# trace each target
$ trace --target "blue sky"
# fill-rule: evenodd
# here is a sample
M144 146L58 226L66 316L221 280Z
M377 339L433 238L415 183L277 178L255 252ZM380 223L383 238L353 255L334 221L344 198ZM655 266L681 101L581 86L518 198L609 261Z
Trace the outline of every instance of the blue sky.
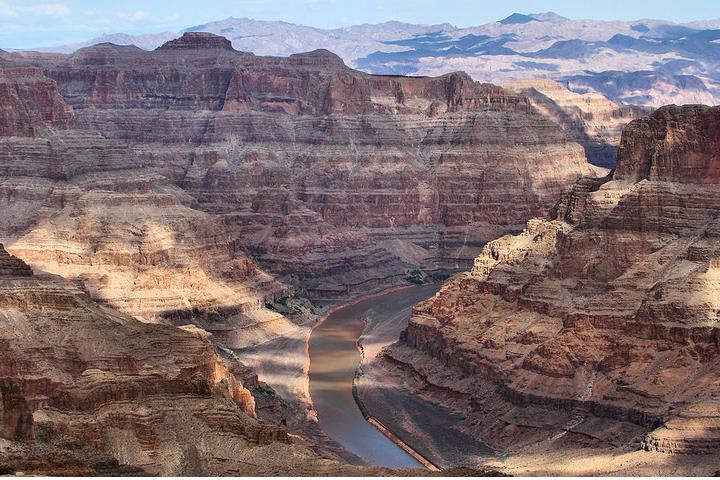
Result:
M514 12L528 13L552 11L571 18L634 20L642 18L656 18L683 22L716 18L720 17L720 0L417 0L209 0L205 1L189 0L0 0L0 48L24 48L60 44L86 40L104 33L152 33L164 31L177 31L187 27L229 17L248 17L261 20L278 20L324 28L397 20L416 23L450 23L461 27L481 24L500 19Z

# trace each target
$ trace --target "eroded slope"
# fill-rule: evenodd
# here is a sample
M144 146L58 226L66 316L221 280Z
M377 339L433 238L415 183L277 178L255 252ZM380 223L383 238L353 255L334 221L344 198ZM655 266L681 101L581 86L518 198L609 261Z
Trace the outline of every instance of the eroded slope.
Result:
M527 98L491 85L474 83L467 75L456 73L436 78L414 78L368 75L346 68L338 57L324 50L282 58L260 57L233 50L224 38L206 34L188 34L151 52L103 43L68 55L21 60L35 63L57 82L61 95L74 109L78 127L100 133L110 142L123 142L142 166L145 175L160 175L186 195L182 204L216 217L227 235L260 262L261 267L290 285L305 287L312 297L332 297L401 282L416 269L427 272L467 265L485 241L547 210L563 187L594 171L586 162L582 148L531 106Z
M35 276L26 264L0 248L0 457L3 473L66 474L257 475L286 473L359 472L317 455L299 438L289 436L285 428L257 419L255 398L250 390L269 391L233 354L214 348L197 330L143 323L94 303L86 292L73 283L55 277Z
M401 342L385 353L385 370L415 373L416 386L426 395L468 415L463 428L510 456L503 465L510 472L562 474L622 473L714 473L713 458L720 447L718 389L718 316L720 312L720 223L719 162L720 109L698 106L668 107L630 124L623 136L616 173L604 179L584 179L565 194L549 219L531 219L522 235L504 237L487 244L471 272L454 276L435 297L417 306Z

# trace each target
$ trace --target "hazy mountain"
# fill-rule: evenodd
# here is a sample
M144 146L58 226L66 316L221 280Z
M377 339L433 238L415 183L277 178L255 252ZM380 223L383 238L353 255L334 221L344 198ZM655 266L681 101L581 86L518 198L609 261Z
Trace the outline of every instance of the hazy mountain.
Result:
M339 29L327 30L281 22L258 21L244 18L231 18L189 28L185 31L203 31L225 36L233 42L233 47L239 50L252 52L262 55L274 55L283 56L322 48L330 50L342 57L349 64L354 64L354 60L368 55L377 50L396 52L404 50L386 42L400 38L409 38L434 32L450 32L456 30L451 24L431 25L417 25L398 22L389 22L371 25L367 24L348 27Z
M42 52L65 53L71 53L82 48L102 43L112 43L118 45L135 45L146 50L152 50L168 41L180 36L180 33L166 32L153 34L130 35L123 33L119 33L103 35L84 42L62 45L54 47L48 47L33 49Z
M449 24L421 25L394 22L360 25L336 29L322 29L276 21L260 21L244 18L230 18L188 28L183 31L204 31L224 36L231 41L235 49L263 55L283 56L323 48L335 52L349 65L371 73L415 75L437 75L459 70L467 71L476 80L496 83L534 77L553 79L581 92L596 91L616 101L649 105L698 102L717 103L720 93L720 20L705 20L682 25L666 21L645 19L630 22L568 19L552 12L533 14L515 13L502 20L478 26L460 29ZM42 51L68 53L96 43L134 44L145 49L153 49L183 33L132 35L121 34L107 35L81 43L42 49Z

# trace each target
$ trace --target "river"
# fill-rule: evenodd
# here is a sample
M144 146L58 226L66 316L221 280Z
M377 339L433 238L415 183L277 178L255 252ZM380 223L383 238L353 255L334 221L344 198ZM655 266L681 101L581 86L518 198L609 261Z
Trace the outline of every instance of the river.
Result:
M373 327L373 346L392 343L397 340L399 333L406 325L413 305L432 295L438 288L434 284L397 290L371 297L336 309L312 333L309 343L310 366L309 373L310 394L322 429L338 443L370 464L394 468L424 468L421 464L365 420L353 397L352 388L356 370L360 362L360 355L356 347L358 340L365 329L367 319Z

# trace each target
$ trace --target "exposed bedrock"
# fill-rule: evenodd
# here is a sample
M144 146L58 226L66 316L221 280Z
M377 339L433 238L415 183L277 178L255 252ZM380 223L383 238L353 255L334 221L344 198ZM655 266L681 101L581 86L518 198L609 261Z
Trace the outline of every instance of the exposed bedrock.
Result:
M46 77L40 69L31 67L22 67L0 60L0 136L16 136L31 137L37 135L37 129L47 126L54 126L64 128L72 126L73 122L72 108L66 104L58 93L57 85L50 79Z
M570 138L582 145L589 162L602 167L613 168L616 163L618 147L624 127L631 121L651 113L652 108L618 104L596 93L579 94L569 90L559 83L546 79L529 79L504 83L503 87L528 96L536 109L560 125Z
M230 49L220 36L188 34L152 52L104 43L66 56L39 56L21 61L32 63L55 81L66 103L73 107L78 128L99 133L109 145L124 144L131 152L116 164L133 163L131 178L150 176L146 188L170 190L183 206L213 217L224 235L259 262L260 267L292 287L302 287L313 297L335 297L401 283L416 271L432 272L468 266L486 241L501 233L519 228L529 217L546 212L564 186L597 170L586 162L582 147L532 106L528 98L492 85L474 83L466 74L452 73L438 78L374 76L348 69L337 56L323 50L283 58L255 56ZM19 217L5 238L26 234ZM26 190L13 188L13 196ZM102 188L115 189L108 181Z
M436 296L417 306L400 342L385 352L386 368L411 372L433 398L467 413L466 428L494 447L513 454L504 464L509 472L715 472L705 454L716 455L720 446L717 391L720 362L720 331L717 324L720 313L720 194L714 184L720 161L714 147L720 122L720 107L670 106L630 124L623 135L616 173L603 179L583 179L564 194L549 218L532 219L520 235L503 237L486 245L470 272L454 276ZM590 458L609 453L624 460L599 462ZM536 453L543 452L544 461L536 463Z
M2 385L3 408L20 450L40 432L61 432L96 450L105 445L112 459L153 473L240 473L237 461L267 473L282 471L245 456L245 445L269 443L263 452L299 464L312 457L285 455L272 429L260 429L238 399L223 396L221 413L207 357L191 372L167 374L165 363L196 365L172 352L211 348L206 340L237 351L276 339L301 341L317 314L297 294L321 298L342 297L393 285L421 282L429 275L469 266L486 241L523 225L528 218L547 212L561 191L580 177L606 173L586 163L583 148L535 108L527 98L455 73L432 79L366 75L345 67L337 56L322 50L283 58L261 57L234 51L218 36L189 34L152 52L103 44L65 56L15 56L1 68L33 72L21 80L36 86L8 88L8 98L19 98L28 118L9 118L0 131L0 240L44 279L1 298L14 313L30 307L49 317L46 330L45 350L26 355L38 361L37 376L51 380L35 404L19 374ZM196 433L201 447L159 452L172 429ZM144 352L157 341L158 359L117 360L128 350ZM223 442L228 427L229 442L216 448L221 452L243 452L238 458L205 459L215 442ZM313 412L292 410L298 418L287 419L288 427L299 432ZM286 410L271 403L265 414L276 420ZM170 346L155 339L155 332L166 332ZM121 449L134 434L140 446ZM198 416L200 423L170 424ZM179 465L199 466L197 470L180 472ZM121 318L117 327L102 315ZM163 324L142 326L133 319ZM74 332L67 342L60 332Z
M250 390L264 385L232 355L218 350L194 331L143 323L94 303L85 292L66 280L33 276L27 265L0 248L0 388L0 433L3 439L0 460L5 468L41 474L123 472L122 465L150 474L236 474L279 470L284 467L268 449L316 461L319 471L325 462L297 441L291 439L283 427L257 419L255 399ZM42 451L48 460L44 465L34 459ZM75 456L83 456L85 460L74 463Z

